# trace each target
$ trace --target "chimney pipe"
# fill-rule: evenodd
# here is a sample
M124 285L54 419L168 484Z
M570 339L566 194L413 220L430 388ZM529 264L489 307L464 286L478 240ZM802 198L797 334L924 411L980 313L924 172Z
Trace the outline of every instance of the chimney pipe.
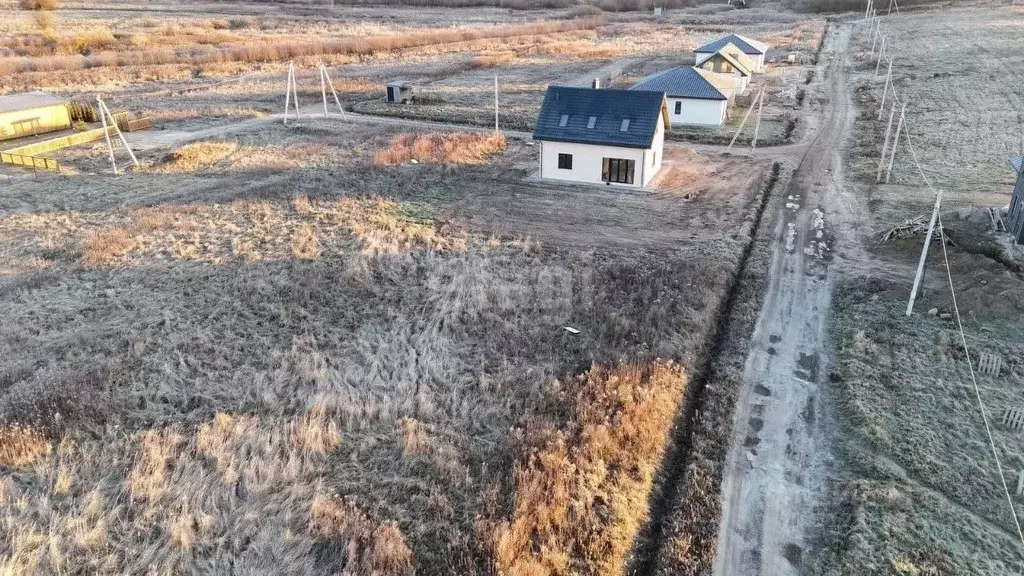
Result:
M601 82L600 78L594 78L592 82L592 88L595 89L600 89L601 87Z

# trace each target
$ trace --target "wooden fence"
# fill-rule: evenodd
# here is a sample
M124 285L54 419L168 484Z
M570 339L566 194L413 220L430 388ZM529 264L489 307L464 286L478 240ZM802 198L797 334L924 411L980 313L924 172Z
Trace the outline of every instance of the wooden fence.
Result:
M60 172L60 166L57 160L10 152L0 152L0 163L26 167L30 167L36 170L42 170Z
M104 128L98 128L83 132L13 148L5 151L8 152L31 156L36 156L68 147L86 143L98 140L104 137ZM116 135L115 127L108 127L107 131L112 137Z

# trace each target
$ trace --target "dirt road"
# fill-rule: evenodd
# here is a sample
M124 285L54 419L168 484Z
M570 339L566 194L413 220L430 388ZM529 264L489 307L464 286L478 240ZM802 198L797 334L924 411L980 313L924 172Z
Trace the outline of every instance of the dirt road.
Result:
M838 188L841 144L852 117L845 77L846 49L851 31L848 25L832 29L822 58L826 65L825 94L828 98L817 132L793 176L776 234L769 290L757 322L745 369L745 383L737 404L733 438L723 480L724 500L715 575L728 576L796 574L809 545L815 506L823 492L823 477L830 460L822 413L828 361L826 332L831 288L829 265L834 247L828 221L833 218L831 197L843 194Z

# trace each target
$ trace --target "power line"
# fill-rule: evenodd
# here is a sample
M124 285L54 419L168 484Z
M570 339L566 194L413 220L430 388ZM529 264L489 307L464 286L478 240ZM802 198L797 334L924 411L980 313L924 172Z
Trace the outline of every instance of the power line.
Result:
M923 181L936 196L937 200L936 211L942 249L955 317L976 397L993 456L996 463L1002 487L1007 500L1019 539L1024 545L1024 534L1006 480L992 432L987 411L983 402L977 381L959 310L946 248L946 240L938 204L941 200L941 195L935 188L924 172L914 147L909 128L909 122L905 122L904 129L908 148L916 168ZM900 103L894 84L887 75L886 82L886 88L891 86L894 106ZM883 45L886 37L882 36Z
M1018 535L1024 545L1024 535L1008 487L991 429L987 414L976 378L958 307L945 244L944 230L940 215L938 221L942 248L955 316L976 397L981 413L990 445L997 467L1004 492L1008 502Z

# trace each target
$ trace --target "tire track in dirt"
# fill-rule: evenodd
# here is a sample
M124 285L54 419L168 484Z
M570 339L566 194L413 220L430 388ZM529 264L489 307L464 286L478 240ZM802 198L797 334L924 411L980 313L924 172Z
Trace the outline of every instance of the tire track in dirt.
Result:
M815 522L813 510L823 493L824 472L830 459L821 417L828 360L826 331L831 293L828 265L835 247L826 226L826 210L832 196L839 195L837 180L831 176L840 168L839 151L852 118L844 64L851 30L845 26L829 36L831 62L826 69L829 103L814 141L793 175L779 223L768 292L757 322L735 413L734 431L723 479L723 509L714 574L728 576L797 574Z

